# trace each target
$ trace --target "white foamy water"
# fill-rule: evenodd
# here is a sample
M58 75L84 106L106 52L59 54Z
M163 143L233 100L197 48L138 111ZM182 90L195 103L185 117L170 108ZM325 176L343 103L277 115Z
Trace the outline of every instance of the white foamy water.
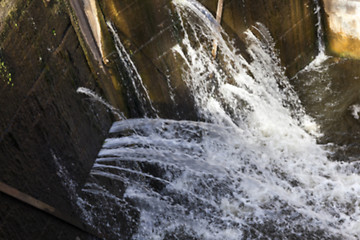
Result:
M191 91L200 116L207 122L178 121L159 119L135 119L116 122L110 131L111 136L106 140L91 173L91 177L83 191L96 201L87 206L89 214L105 220L98 227L121 238L125 231L131 232L133 239L344 239L358 239L360 235L360 181L358 163L329 162L325 148L316 143L316 136L321 135L315 122L305 113L297 96L284 74L274 50L274 43L268 31L261 23L246 32L248 52L252 60L248 61L233 48L225 33L220 30L209 12L195 0L173 0L174 5L184 30L184 37L181 43L173 47L173 54L182 68L182 77ZM217 40L219 48L219 61L213 61L210 50L213 39Z
M324 32L322 24L321 10L321 6L320 5L319 0L314 0L315 6L314 12L315 12L317 19L316 28L317 26L317 35L318 43L319 55L325 55L325 49L324 36Z
M318 54L313 61L308 64L305 68L299 71L299 73L312 71L316 71L321 72L326 70L328 66L323 63L330 58L325 52L324 29L323 31L321 12L321 7L319 3L319 0L314 0L315 6L314 12L316 16L317 20L316 27L317 32L317 36Z
M360 105L358 104L353 104L355 105L351 105L349 108L349 109L352 113L352 114L355 119L359 119L360 107Z

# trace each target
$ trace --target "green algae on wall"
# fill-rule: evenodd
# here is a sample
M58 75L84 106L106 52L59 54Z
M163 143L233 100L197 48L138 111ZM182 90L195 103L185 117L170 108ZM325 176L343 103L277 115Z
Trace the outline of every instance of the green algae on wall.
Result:
M6 63L5 62L1 60L1 57L0 59L0 80L1 78L4 82L13 87L14 85L14 83L12 81L12 75L8 68Z
M171 1L166 0L160 1L99 1L105 20L113 23L123 44L137 68L147 89L152 102L155 108L159 110L160 117L167 118L176 118L195 119L197 118L193 103L188 90L182 81L181 76L178 71L178 65L171 56L171 47L178 43L177 32L175 29ZM125 84L130 91L131 89L130 80L123 76ZM174 99L171 99L170 92L175 89ZM112 52L111 56L114 62L116 57L116 53ZM135 101L129 109L137 108ZM134 93L130 94L129 99L134 99ZM125 72L123 68L119 72Z
M92 31L91 26L86 23L82 22L85 25L80 26L81 23L70 3L65 1L66 8L70 18L73 27L77 35L79 42L84 53L88 64L93 74L97 79L97 81L103 90L106 99L116 108L123 112L125 116L128 116L127 100L124 98L125 94L125 90L122 86L116 71L114 71L115 66L107 61L103 54L108 55L109 50L108 49L109 43L104 43L103 39L110 39L106 36L109 34L106 30L106 25L103 20L103 17L97 6L97 16L94 17L93 21L99 21L100 29L100 34L99 39L101 43L98 50L96 45L89 45L89 41L93 40L91 32ZM83 31L86 27L90 27L87 32L87 37ZM111 42L112 46L112 51L116 51L113 42ZM103 63L107 63L107 66L104 66Z

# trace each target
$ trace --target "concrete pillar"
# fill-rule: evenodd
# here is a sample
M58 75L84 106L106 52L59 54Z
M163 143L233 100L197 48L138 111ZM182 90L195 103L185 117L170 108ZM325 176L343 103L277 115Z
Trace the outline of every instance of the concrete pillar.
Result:
M337 55L346 57L350 57L360 59L360 0L323 0L327 23L327 31L328 47L330 51Z

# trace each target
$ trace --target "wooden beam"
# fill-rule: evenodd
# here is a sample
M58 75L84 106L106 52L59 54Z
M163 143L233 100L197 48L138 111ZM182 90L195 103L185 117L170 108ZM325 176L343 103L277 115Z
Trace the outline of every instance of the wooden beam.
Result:
M224 0L218 0L217 10L216 15L216 20L218 24L222 24L221 23L223 8L223 4ZM218 47L217 41L218 40L214 39L213 44L212 55L215 60L217 53L217 45Z
M0 192L1 192L24 203L29 205L54 217L74 227L99 239L104 239L104 237L94 231L90 229L78 219L72 216L67 215L66 213L62 212L51 206L26 194L0 181Z

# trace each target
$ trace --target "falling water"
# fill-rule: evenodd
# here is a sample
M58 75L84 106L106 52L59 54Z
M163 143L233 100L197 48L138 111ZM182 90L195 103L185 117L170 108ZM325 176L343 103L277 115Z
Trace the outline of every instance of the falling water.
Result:
M314 0L315 6L315 12L317 19L316 28L317 26L317 34L318 44L319 54L325 54L325 53L324 34L322 24L321 12L321 7L319 3L319 0Z
M316 143L316 138L321 135L315 122L305 112L299 99L285 75L274 50L274 42L266 28L260 23L246 31L247 50L252 60L246 61L231 44L226 34L216 24L210 13L195 0L173 0L175 9L180 18L184 34L182 42L173 47L173 55L182 68L182 78L190 89L200 116L206 122L179 121L159 119L133 119L114 123L91 172L91 177L83 190L83 204L89 215L94 215L98 221L90 223L104 233L121 239L129 236L133 239L297 239L358 239L360 235L360 209L359 205L360 183L358 163L329 162L327 148ZM210 48L215 37L219 46L219 61L212 60Z
M116 49L119 57L122 61L124 65L127 76L131 81L132 87L135 93L137 100L140 101L140 107L142 112L144 112L146 117L153 115L157 116L157 112L153 106L149 96L148 91L144 84L140 75L137 69L122 43L119 36L116 31L113 25L109 22L106 23L111 32L114 38L115 44Z
M84 87L79 87L76 92L84 94L90 97L94 100L102 104L107 108L120 120L126 119L125 118L124 114L114 107L107 102L99 96L94 92L91 90Z
M320 71L324 70L324 62L330 58L326 55L325 50L324 32L322 22L321 6L320 5L319 0L314 0L315 7L314 12L316 15L317 21L316 25L317 29L317 36L318 54L313 61L300 71L300 73L308 71Z

